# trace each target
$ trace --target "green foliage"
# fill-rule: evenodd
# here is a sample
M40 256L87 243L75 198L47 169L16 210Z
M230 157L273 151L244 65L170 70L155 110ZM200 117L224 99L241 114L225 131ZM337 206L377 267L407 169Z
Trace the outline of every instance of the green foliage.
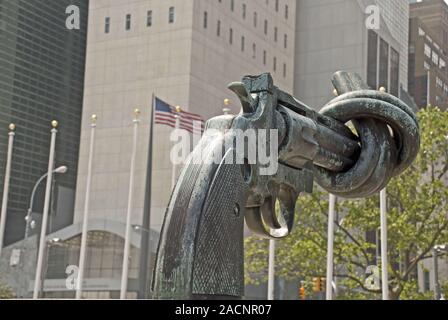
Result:
M448 280L446 281L445 282L441 284L441 292L446 300L447 298L448 300Z
M448 167L448 112L442 112L437 108L429 107L418 113L421 130L421 150L416 160L407 171L400 176L393 178L387 188L388 198L388 229L389 281L390 295L392 299L430 299L431 295L418 293L416 278L418 263L430 256L432 247L436 244L448 243L448 220L446 211L448 195L446 183ZM380 225L379 196L374 196L368 199L352 200L339 199L336 207L340 220L344 218L341 226L337 221L334 247L335 261L335 274L338 278L338 285L342 289L338 299L381 299L381 290L371 290L365 286L366 267L375 263L376 245L366 240L366 232L376 232ZM297 203L296 224L295 228L290 236L278 242L276 252L276 275L288 280L297 279L309 282L315 277L325 277L327 237L328 194L321 191L316 187L312 195L302 196ZM268 242L255 237L250 237L245 241L246 257L246 282L255 284L267 281L267 260Z
M0 284L0 299L11 299L15 298L15 294L12 290L12 289L1 283Z

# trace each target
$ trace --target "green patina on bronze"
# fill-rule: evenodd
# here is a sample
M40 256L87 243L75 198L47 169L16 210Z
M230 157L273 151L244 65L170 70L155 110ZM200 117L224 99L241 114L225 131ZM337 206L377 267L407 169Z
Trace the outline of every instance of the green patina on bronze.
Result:
M333 76L333 84L339 96L331 101L318 113L274 85L270 74L244 77L242 81L228 85L241 101L243 111L238 115L224 115L209 120L203 137L186 164L171 197L166 213L159 244L153 280L153 290L155 298L168 299L218 299L241 298L244 294L244 262L243 233L244 221L253 232L263 237L276 239L288 236L293 226L296 201L301 192L312 192L313 178L327 191L342 197L357 198L373 195L385 187L392 177L398 175L412 163L418 152L420 139L418 122L412 110L399 99L384 92L370 90L357 74L338 72ZM232 164L238 155L234 146L237 138L234 129L245 131L252 129L275 129L278 133L278 169L274 175L260 175L261 164ZM204 162L198 165L194 160L198 154L202 154ZM213 163L217 154L225 154L220 163ZM280 205L280 214L276 216L275 207L277 200ZM354 125L356 135L347 126L348 121ZM269 134L265 142L270 147Z

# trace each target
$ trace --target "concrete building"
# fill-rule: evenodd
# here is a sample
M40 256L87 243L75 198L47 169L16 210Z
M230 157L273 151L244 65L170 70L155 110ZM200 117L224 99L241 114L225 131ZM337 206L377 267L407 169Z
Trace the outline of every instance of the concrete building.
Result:
M409 82L415 81L412 92L419 107L429 104L437 106L445 110L448 105L448 85L447 81L448 77L447 61L448 53L448 6L446 2L442 0L425 0L411 3L410 8L410 15L411 19L410 26L411 30L410 39L410 59L416 59L410 67L410 71L414 72L414 77L410 76Z
M377 89L381 86L386 87L388 91L397 96L403 91L407 91L408 47L408 25L409 13L407 0L390 1L386 0L325 0L321 1L299 0L296 8L297 12L295 74L295 96L299 97L304 102L316 108L320 108L331 99L333 90L330 80L333 73L342 69L359 73L365 79L372 88ZM367 21L374 13L379 13L377 28L373 29L367 29Z
M411 0L410 9L410 17L412 18L417 17L430 29L435 41L441 46L446 55L448 51L448 6L445 0Z
M444 110L448 108L448 76L447 65L448 57L432 32L419 18L415 17L410 19L409 68L409 92L420 109L430 105L437 106Z
M415 72L415 100L420 107L430 104L439 107L443 110L447 110L448 104L448 69L446 65L448 57L448 4L443 0L422 0L418 1L411 1L410 8L411 25L410 44L410 59L415 56L415 61L410 65L415 66L415 70L409 70ZM435 279L432 259L426 259L419 267L418 271L419 285L419 289L423 292L434 289ZM442 283L448 280L448 260L446 256L441 255L439 259L439 282ZM409 83L411 84L412 80L411 77Z
M67 174L55 175L50 213L49 232L54 232L72 224L74 208L78 160L84 80L86 42L87 34L87 0L40 0L36 1L0 1L0 194L3 190L9 122L17 125L14 147L9 197L6 220L5 245L16 244L20 251L16 251L20 266L10 263L10 249L3 251L0 270L0 281L13 282L18 279L26 281L27 276L23 274L12 277L13 271L24 264L35 265L33 251L24 252L18 241L24 238L25 218L29 206L31 193L38 179L47 172L50 140L51 121L56 119L60 123L56 149L56 166L65 165L69 168ZM76 5L80 10L80 30L69 30L66 26L66 8L71 5ZM37 189L32 208L34 221L39 222L42 212L44 193L44 182ZM41 231L36 227L32 233Z

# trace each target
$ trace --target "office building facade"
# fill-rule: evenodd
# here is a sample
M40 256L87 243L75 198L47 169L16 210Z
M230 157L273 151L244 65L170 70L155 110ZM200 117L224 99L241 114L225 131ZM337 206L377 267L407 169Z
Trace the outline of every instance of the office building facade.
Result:
M58 120L60 125L56 148L56 165L65 165L69 168L67 174L55 176L50 219L50 232L60 229L72 223L77 174L85 60L87 13L87 0L55 0L23 1L1 0L0 5L0 149L7 151L8 127L9 123L16 123L16 131L6 225L5 246L24 238L25 220L32 190L37 180L47 172L50 140L51 120ZM71 5L77 5L81 13L80 30L69 30L66 26L66 8ZM43 183L37 191L33 208L37 221L42 214L44 188ZM0 192L3 192L6 152L0 158Z
M323 1L301 0L297 2L297 10L295 74L295 95L300 98L306 103L318 109L334 97L332 93L331 76L338 70L357 72L366 80L370 87L377 89L383 85L390 93L398 96L401 91L407 91L408 48L408 25L409 13L407 0L390 1L386 0L329 0ZM375 23L367 20L374 17ZM378 13L378 18L372 16Z
M448 78L447 65L448 57L442 47L437 41L430 28L427 27L420 19L415 17L410 19L409 67L409 92L420 109L428 105L437 106L443 110L446 110L448 106Z
M437 106L444 110L448 108L448 71L447 67L448 51L448 5L442 0L428 0L424 1L411 3L410 8L410 33L409 58L410 62L409 71L409 80L410 92L417 104L421 108L430 105Z
M412 0L410 3L410 18L418 17L422 22L430 31L436 41L446 54L448 51L448 6L445 0L419 0L421 1Z

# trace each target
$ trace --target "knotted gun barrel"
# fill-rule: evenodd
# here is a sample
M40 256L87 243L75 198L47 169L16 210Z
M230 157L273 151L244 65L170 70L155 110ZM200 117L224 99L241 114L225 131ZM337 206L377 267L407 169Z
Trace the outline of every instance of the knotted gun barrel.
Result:
M244 77L242 81L228 85L241 101L242 111L238 116L226 115L208 120L204 136L188 159L174 190L166 213L159 244L153 280L154 295L158 298L193 299L238 298L244 295L243 260L243 220L255 234L268 238L282 238L289 234L293 226L297 198L301 192L312 192L314 176L320 186L338 196L355 198L370 196L383 189L391 178L403 172L414 160L419 149L419 128L417 120L411 109L399 99L387 93L370 90L356 74L337 72L332 80L339 96L331 101L318 113L285 92L275 87L269 74ZM272 166L262 155L275 160ZM279 213L275 211L279 203ZM352 129L347 126L350 121Z

